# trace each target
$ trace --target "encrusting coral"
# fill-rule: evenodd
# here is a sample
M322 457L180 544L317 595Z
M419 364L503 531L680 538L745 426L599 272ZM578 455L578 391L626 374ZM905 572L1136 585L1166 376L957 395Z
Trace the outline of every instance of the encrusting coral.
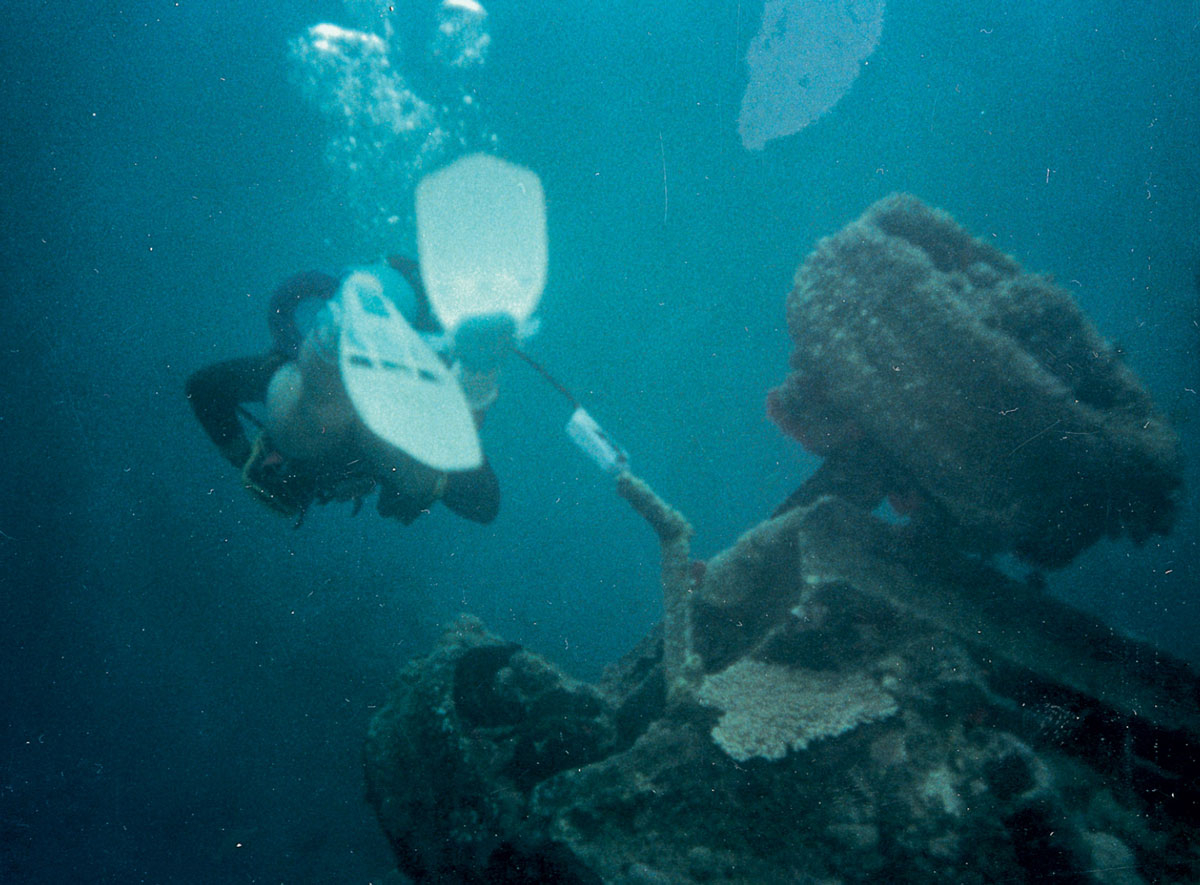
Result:
M694 686L695 668L692 658L691 611L689 596L692 590L690 543L693 529L684 516L665 502L645 481L626 470L617 477L617 490L649 524L660 541L661 571L664 611L664 669L667 676L668 698L686 697Z
M806 500L833 488L845 498L849 486L877 502L885 495L964 548L985 553L1014 551L1034 565L1058 568L1101 537L1126 534L1137 542L1169 530L1175 520L1182 474L1178 439L1113 346L1103 339L1065 290L1044 277L1023 272L1018 262L968 234L948 215L900 193L874 204L859 220L820 242L798 271L787 305L788 329L795 346L787 379L768 396L768 412L781 428L828 461Z
M698 701L722 710L721 718L712 731L712 738L733 760L743 762L755 757L779 761L791 750L805 750L813 740L841 735L862 724L892 715L898 710L895 699L883 689L878 681L859 671L833 674L744 659L704 679L697 693Z

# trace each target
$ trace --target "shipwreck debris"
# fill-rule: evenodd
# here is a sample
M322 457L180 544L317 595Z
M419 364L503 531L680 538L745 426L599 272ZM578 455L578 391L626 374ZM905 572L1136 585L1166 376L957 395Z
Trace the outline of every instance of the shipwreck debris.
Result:
M1014 259L970 235L948 215L907 194L895 194L871 206L859 220L821 241L800 268L787 303L788 329L795 346L788 376L768 397L768 411L781 428L826 460L819 486L852 485L877 501L888 495L907 502L918 521L969 550L985 553L1014 551L1033 565L1058 568L1101 538L1125 535L1137 542L1169 531L1176 517L1182 476L1179 440L1115 348L1100 335L1069 294L1046 277L1025 272ZM811 500L825 488L794 500Z

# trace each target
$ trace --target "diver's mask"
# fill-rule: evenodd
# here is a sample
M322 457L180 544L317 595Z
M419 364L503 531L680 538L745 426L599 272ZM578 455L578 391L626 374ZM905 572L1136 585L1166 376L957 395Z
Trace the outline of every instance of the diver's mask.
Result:
M338 351L341 323L341 307L336 297L325 299L306 299L297 305L294 317L295 326L301 343L299 355L300 360L311 359L314 355L323 362L336 365L338 357Z
M342 306L338 301L331 299L325 303L315 315L307 339L311 352L321 360L331 365L337 365L340 339Z

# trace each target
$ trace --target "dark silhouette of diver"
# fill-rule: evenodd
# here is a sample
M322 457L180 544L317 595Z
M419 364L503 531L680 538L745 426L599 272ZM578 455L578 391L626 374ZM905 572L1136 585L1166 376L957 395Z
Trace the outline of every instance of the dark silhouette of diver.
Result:
M376 507L379 514L409 524L439 501L464 518L486 524L496 517L500 500L498 480L487 461L474 470L447 472L433 469L374 437L358 419L343 389L336 357L337 329L330 326L328 303L338 292L341 280L321 272L309 271L290 277L273 293L268 320L273 346L264 354L221 361L197 371L187 380L186 393L198 421L224 457L241 472L246 489L273 510L301 522L310 505L338 500L355 502L355 514L366 497L378 489ZM443 332L429 305L415 260L391 255L376 273L389 284L383 287L416 332L437 337ZM459 374L478 426L495 396L495 371L463 372ZM252 402L264 405L269 418L258 419L244 407ZM246 422L258 425L253 438L247 434Z

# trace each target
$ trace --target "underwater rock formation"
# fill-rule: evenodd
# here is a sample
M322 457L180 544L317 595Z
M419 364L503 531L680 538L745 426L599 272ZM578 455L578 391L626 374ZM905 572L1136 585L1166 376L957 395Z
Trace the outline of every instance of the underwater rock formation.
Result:
M389 701L373 720L366 750L368 793L403 872L417 881L484 883L606 883L1019 882L1055 878L1085 883L1200 882L1200 856L1193 839L1200 816L1195 784L1200 773L1200 683L1189 669L961 553L915 545L910 533L838 498L823 497L761 524L712 561L685 592L675 676L664 667L664 636L656 630L592 686L574 681L543 660L466 619L451 627L432 654L407 665ZM660 533L667 557L686 556L685 523ZM663 569L667 594L681 590L673 568ZM640 500L642 515L659 511Z
M908 195L893 195L873 205L859 220L820 242L798 271L787 305L788 329L795 345L788 377L768 398L768 411L781 428L827 460L812 484L792 501L798 503L831 492L868 506L889 496L926 526L965 549L985 553L1013 551L1035 566L1058 567L1104 536L1126 535L1137 541L1168 532L1175 520L1182 474L1178 439L1120 355L1083 316L1069 294L1044 277L1023 272L1018 262L970 235L945 214Z

